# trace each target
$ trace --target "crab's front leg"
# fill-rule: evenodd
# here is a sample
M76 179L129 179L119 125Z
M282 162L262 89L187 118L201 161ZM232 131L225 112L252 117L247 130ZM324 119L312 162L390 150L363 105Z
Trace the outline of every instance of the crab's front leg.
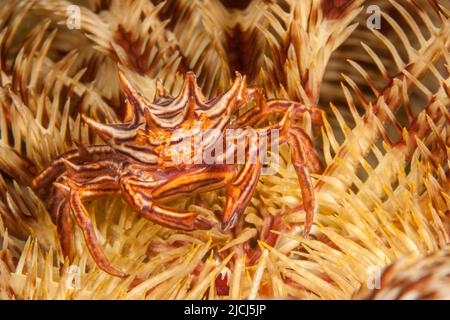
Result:
M302 128L292 123L292 116L293 110L291 107L285 115L281 124L281 129L280 142L286 142L290 145L291 161L295 169L300 185L302 196L303 205L306 215L305 224L303 232L304 236L308 235L312 227L316 205L314 187L310 176L310 172L317 173L322 171L322 165L319 157L309 136L304 131Z
M262 169L262 162L256 146L254 143L249 143L246 152L245 163L236 178L230 183L225 186L227 191L226 202L222 219L222 229L225 231L234 228L248 205L252 197L260 177Z
M73 260L73 242L74 224L71 215L70 205L68 199L70 188L62 183L66 179L62 175L55 183L48 206L53 222L57 225L58 235L63 255L69 258L69 262Z
M266 120L274 114L279 113L283 114L291 110L292 118L299 120L307 113L311 116L311 121L315 124L323 124L324 111L320 108L315 106L309 106L303 103L292 101L275 99L266 101L263 97L262 92L258 91L254 95L257 108L252 108L239 117L238 125L254 126Z
M303 232L306 237L309 233L313 223L315 207L316 207L314 188L309 172L316 173L322 171L322 165L319 157L310 138L302 128L292 123L294 108L290 107L286 112L280 124L269 126L259 130L260 134L264 132L264 136L270 136L273 130L277 130L279 134L278 138L271 138L267 149L271 149L270 145L273 143L288 143L290 147L291 157L291 161L295 169L299 182L302 195L303 205L306 215L306 219ZM246 199L246 195L253 192L256 186L261 169L261 162L254 163L247 161L240 174L240 178L236 179L236 184L240 184L240 187L245 186L246 192L239 193L239 188L232 188L231 195L235 193L240 194L240 197L230 196L227 200L226 212L224 216L226 221L233 221L234 207L242 203L248 204L249 199ZM225 222L225 226L234 226L235 223ZM256 157L259 161L261 157Z
M79 145L77 150L73 150L66 153L56 159L32 181L31 186L34 190L41 191L45 191L45 188L49 185L63 173L66 168L67 162L73 163L77 163L81 161L90 161L94 163L96 162L105 160L110 161L112 159L120 157L117 153L114 153L113 149L106 145L86 146ZM85 170L89 171L92 169L88 168Z
M306 215L306 220L304 230L304 235L308 235L313 222L315 206L314 188L308 171L317 172L321 171L321 162L308 135L299 127L291 124L292 110L291 108L280 125L271 126L260 130L260 133L264 132L264 136L271 135L271 129L281 130L281 134L276 143L281 143L286 142L290 145L292 162L296 171L301 189ZM223 215L222 230L229 230L236 226L236 225L252 197L260 177L263 166L260 151L259 133L256 140L252 140L247 144L245 162L237 177L229 183L225 185L227 192L226 204ZM270 150L270 144L275 142L271 139L268 148Z
M70 206L78 224L81 229L89 251L100 269L114 276L121 277L126 277L128 274L114 268L109 261L98 242L94 227L91 219L83 203L83 199L87 196L83 191L71 187L69 198ZM88 197L95 196L95 193L90 193Z
M114 276L123 277L128 275L112 267L98 242L93 224L88 213L83 204L84 201L107 195L118 195L120 192L119 186L116 180L117 163L113 161L107 161L82 165L76 165L64 159L67 172L58 179L54 184L55 188L53 192L52 199L49 205L52 216L57 225L59 233L60 241L63 253L71 259L73 246L73 224L72 215L73 215L82 232L89 251L94 260L100 269Z
M308 157L308 152L316 152L307 148L303 142L300 131L291 129L288 135L287 139L290 146L291 154L291 160L296 172L300 185L302 196L303 205L306 215L305 224L303 232L304 237L308 235L311 229L314 218L315 208L315 196L313 183L312 183L309 170L314 170L315 172L318 163L314 161L311 161L311 157Z
M183 192L183 188L194 189L202 179L200 174L194 175L185 174L173 179L168 182L161 183L161 181L143 181L133 175L123 175L120 180L120 185L125 198L134 210L145 218L159 224L167 226L172 228L190 231L201 229L209 229L215 224L195 212L178 210L172 208L157 204L156 200L166 196L187 194L191 192ZM213 176L206 176L205 179L213 180Z

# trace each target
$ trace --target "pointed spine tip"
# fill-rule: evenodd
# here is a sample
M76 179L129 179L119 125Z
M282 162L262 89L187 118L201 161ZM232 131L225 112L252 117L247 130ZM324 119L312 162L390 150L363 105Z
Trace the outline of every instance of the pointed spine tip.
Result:
M184 80L184 87L188 89L191 92L195 92L195 89L198 87L197 82L196 76L194 72L190 71L189 71L187 72L186 72Z
M145 108L144 111L144 117L146 121L146 124L148 129L154 128L158 128L159 126L155 119L154 118L151 112L148 108Z
M155 100L156 100L163 97L168 96L167 92L161 80L162 79L157 78L156 81L156 89Z
M70 176L75 174L80 171L80 167L77 165L64 158L62 160L64 164L69 175Z

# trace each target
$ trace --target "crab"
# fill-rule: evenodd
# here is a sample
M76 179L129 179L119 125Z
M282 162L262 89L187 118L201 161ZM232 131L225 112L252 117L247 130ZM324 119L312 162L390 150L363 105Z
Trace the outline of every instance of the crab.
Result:
M91 256L101 270L118 277L125 277L129 274L113 267L98 242L92 221L84 203L103 196L122 196L135 212L157 224L172 228L189 231L216 227L223 231L232 230L241 218L252 197L264 166L262 157L255 142L265 139L267 147L277 144L289 143L292 163L298 177L306 216L303 234L308 235L312 225L316 203L310 172L321 172L321 162L311 139L295 121L310 113L313 124L322 122L323 112L320 108L288 100L266 100L262 89L247 86L245 78L238 73L229 90L214 99L207 100L198 86L193 72L186 72L181 92L175 97L169 95L160 81L157 81L155 101L150 102L127 78L123 72L119 72L120 82L126 99L123 124L102 124L83 114L82 118L105 143L91 146L78 145L78 148L58 157L32 181L32 189L43 191L52 184L48 202L49 211L57 227L62 250L70 259L73 255L73 234L76 222L82 233ZM218 223L195 212L177 210L161 204L163 200L215 190L226 189L226 199L223 212ZM244 162L240 165L231 161L238 151L236 145L240 146L245 156ZM210 161L198 160L199 152L209 150ZM275 124L267 124L275 113L283 117ZM204 136L196 142L197 152L189 148L200 134ZM218 152L213 146L226 145L224 152ZM232 134L227 134L224 141L220 140L230 128ZM209 134L211 128L217 134Z

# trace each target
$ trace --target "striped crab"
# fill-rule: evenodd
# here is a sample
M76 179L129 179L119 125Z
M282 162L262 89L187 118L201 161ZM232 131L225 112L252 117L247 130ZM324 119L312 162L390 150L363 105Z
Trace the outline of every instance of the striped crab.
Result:
M220 227L223 231L233 229L250 201L264 166L257 142L266 137L266 146L287 142L290 146L292 162L299 180L306 217L303 235L307 236L312 225L315 205L314 191L309 172L321 171L321 164L310 137L294 122L306 112L310 113L313 122L320 123L322 119L322 112L319 108L285 100L266 100L261 89L246 86L246 78L237 73L235 81L227 92L211 100L206 99L197 84L195 76L191 71L185 74L183 86L178 96L172 97L165 90L161 83L157 82L156 96L153 102L148 101L128 80L122 72L118 75L126 98L124 122L119 124L103 124L83 115L83 120L105 141L103 145L82 146L59 157L33 180L32 187L38 191L53 183L49 199L49 210L57 226L63 252L70 257L73 252L74 219L81 229L91 255L101 270L115 276L124 277L128 275L112 266L98 242L91 219L83 203L105 195L122 196L135 212L154 222L169 227L184 230L211 229L216 223L194 212L176 210L160 204L161 200L224 188L226 189L226 201ZM282 119L276 124L254 129L275 113L282 113ZM245 156L241 166L231 161L238 152L236 146L240 146ZM198 154L211 149L209 161L199 160ZM186 148L186 140L190 146L201 133L202 139L194 143L199 148ZM228 129L236 129L232 135L222 135ZM183 154L183 161L175 161L173 157ZM216 150L218 145L225 146L220 153ZM222 134L210 134L210 128Z

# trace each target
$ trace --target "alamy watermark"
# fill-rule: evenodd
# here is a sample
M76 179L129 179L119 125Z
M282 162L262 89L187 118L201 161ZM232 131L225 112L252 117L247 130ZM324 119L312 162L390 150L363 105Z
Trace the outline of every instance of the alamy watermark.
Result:
M372 266L367 269L366 287L371 290L380 289L381 287L381 268L378 266Z
M81 272L80 267L79 267L75 265L70 265L72 266L69 266L67 271L66 288L74 290L76 289L80 289L81 287Z
M77 5L71 5L66 8L67 18L66 25L69 30L81 30L81 8ZM366 24L368 29L377 29L377 30L381 29L381 15L382 9L377 5L368 5L366 12L369 16Z
M370 15L367 20L367 28L380 30L381 28L381 17L382 13L381 8L377 5L371 5L367 7L366 13Z
M81 28L81 10L79 6L75 5L71 5L66 8L66 9L67 16L66 25L69 30L80 30Z

